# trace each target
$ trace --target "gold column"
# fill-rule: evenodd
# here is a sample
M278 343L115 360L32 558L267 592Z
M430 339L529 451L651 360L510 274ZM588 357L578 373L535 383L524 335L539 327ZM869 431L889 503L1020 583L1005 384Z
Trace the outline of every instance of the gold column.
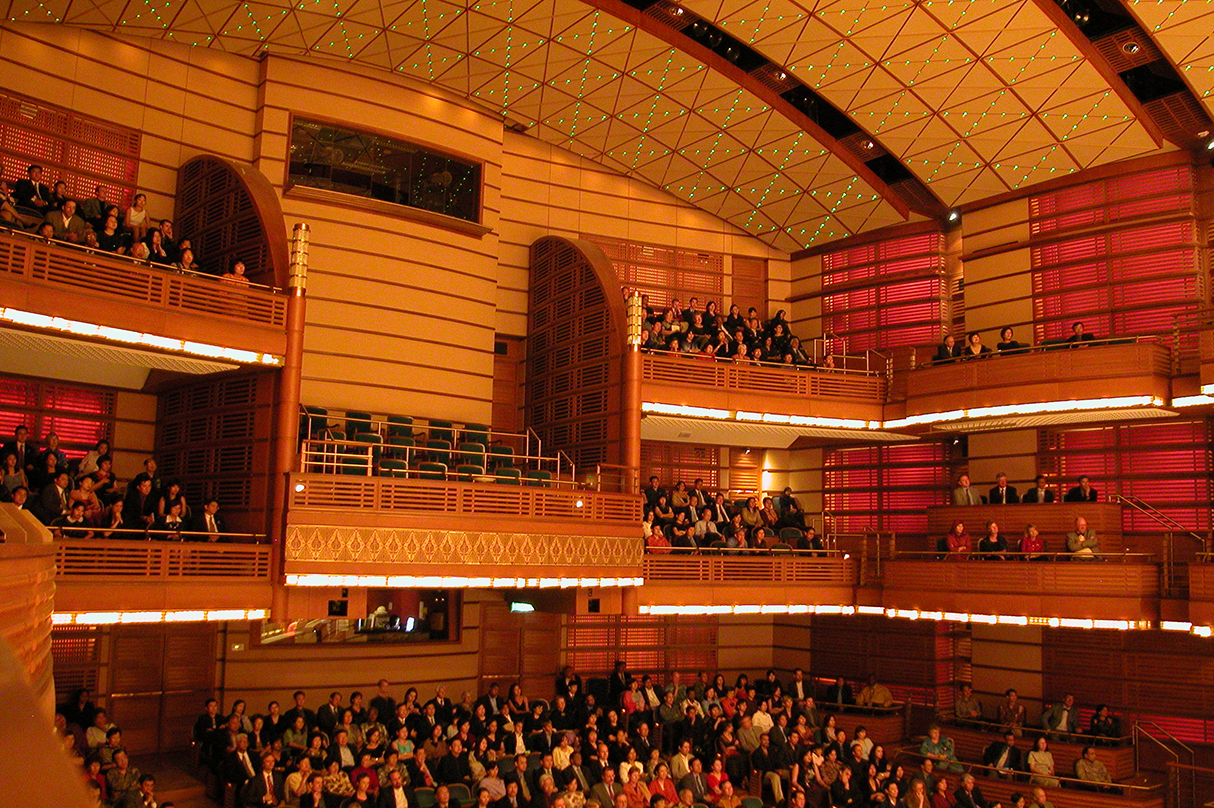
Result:
M622 422L621 437L623 445L621 464L627 468L624 478L624 492L629 493L640 493L640 430L642 397L641 384L641 357L640 348L644 333L644 313L641 294L633 289L626 298L626 340L622 381L622 393L623 397L621 414Z
M290 259L286 316L287 341L283 367L279 375L275 416L274 463L270 487L273 505L270 517L270 533L274 548L272 555L272 571L273 593L271 620L286 620L287 598L284 569L286 524L289 477L295 466L299 444L300 398L304 330L306 310L306 280L308 264L310 229L306 223L296 223L293 229Z

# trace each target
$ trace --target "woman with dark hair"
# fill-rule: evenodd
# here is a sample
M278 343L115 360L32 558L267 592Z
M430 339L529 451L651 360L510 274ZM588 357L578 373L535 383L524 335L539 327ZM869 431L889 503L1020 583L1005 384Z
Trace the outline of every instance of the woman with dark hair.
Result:
M148 249L148 260L155 264L168 266L173 263L172 258L166 250L163 243L163 234L158 228L150 232L147 238L146 242Z
M121 230L115 215L111 214L106 216L102 230L97 234L98 248L104 251L123 255L126 251L126 236Z
M981 334L978 331L968 333L966 341L967 343L961 352L961 359L971 359L982 358L991 355L992 352L990 348L982 344Z
M978 546L978 551L981 557L988 560L1006 560L1007 556L1003 555L1008 551L1008 542L1000 535L998 523L992 520L986 523L986 532L980 540Z
M163 518L174 505L180 506L180 514L183 519L188 519L190 511L185 499L180 482L172 480L166 484L164 493L160 498L157 505L157 514Z
M1000 340L997 344L996 348L1001 354L1018 353L1024 352L1029 347L1013 339L1013 329L1009 326L1005 326L1000 331Z

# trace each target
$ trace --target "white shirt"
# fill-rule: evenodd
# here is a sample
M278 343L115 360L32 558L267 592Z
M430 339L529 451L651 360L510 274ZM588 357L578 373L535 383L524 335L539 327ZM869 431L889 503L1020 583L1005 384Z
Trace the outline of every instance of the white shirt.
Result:
M774 723L769 713L762 711L757 711L751 718L753 727L761 733L770 731L774 725Z

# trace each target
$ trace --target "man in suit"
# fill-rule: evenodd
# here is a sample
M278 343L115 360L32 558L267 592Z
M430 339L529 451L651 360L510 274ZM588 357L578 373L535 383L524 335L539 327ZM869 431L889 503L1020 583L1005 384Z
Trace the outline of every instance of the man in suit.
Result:
M1066 545L1069 552L1080 558L1093 559L1099 559L1099 546L1095 529L1089 529L1085 517L1079 517L1075 519L1075 528L1066 534Z
M394 770L389 773L387 782L381 785L380 792L377 799L376 808L409 808L403 777L399 770Z
M692 760L690 772L681 779L678 784L678 790L690 789L695 802L706 803L708 791L701 760L696 758Z
M613 806L617 796L623 793L622 786L615 782L616 774L614 768L608 767L603 769L602 781L591 788L590 798L597 800L601 806Z
M492 717L500 713L502 702L500 695L500 688L498 682L494 682L490 684L488 692L479 699L479 703L486 705L487 716Z
M472 774L469 762L464 750L462 741L459 737L451 738L447 755L438 760L436 775L439 782L445 784L460 783L470 787L472 783ZM555 775L555 768L551 771Z
M513 780L506 783L506 795L494 804L493 808L525 808L526 804L520 794L519 786L519 782Z
M961 784L954 794L958 808L990 808L991 804L983 797L981 790L976 784L975 779L972 774L966 773L961 776Z
M41 182L43 168L38 165L30 165L27 170L27 179L17 181L14 188L14 194L20 206L36 210L43 215L51 209L52 189Z
M840 705L844 704L855 705L855 700L851 686L840 676L828 689L825 704L833 704Z
M54 238L75 243L82 243L89 226L80 216L76 215L76 201L68 199L63 205L62 209L49 211L46 215L46 221L51 224L54 230Z
M57 475L53 485L47 486L41 491L31 510L36 517L45 525L49 525L68 512L68 494L70 487L70 476L65 472Z
M295 717L302 715L305 719L305 725L309 731L313 729L317 726L317 718L316 713L305 706L306 699L306 695L303 690L294 691L293 698L295 706L283 715L283 719L286 727L290 727L294 725ZM124 509L124 511L130 508L130 503Z
M155 502L151 492L152 484L151 479L145 478L136 486L130 487L125 497L123 509L123 525L124 529L140 530L149 528L154 523ZM286 725L291 726L293 719Z
M5 444L0 452L0 457L4 457L11 453L15 454L17 458L17 468L29 472L37 469L37 457L33 446L28 440L28 429L23 424L15 427L13 440Z
M688 492L689 498L694 496L698 501L700 508L710 506L713 501L713 497L708 493L704 487L702 478L696 478L691 489Z
M1063 501L1070 502L1096 502L1098 499L1098 491L1090 486L1090 479L1087 475L1079 476L1078 484L1069 490L1065 496Z
M1038 475L1035 480L1035 486L1026 493L1021 501L1025 503L1041 504L1054 502L1054 492L1046 487L1046 478L1042 475Z
M235 786L238 795L246 782L257 775L257 769L248 750L248 736L240 732L236 737L234 750L226 755L223 767L223 779L225 783Z
M957 506L974 505L983 504L984 498L976 491L971 486L970 477L966 474L962 474L958 479L957 487L952 491L952 505Z
M348 734L346 730L341 729L336 732L332 743L328 748L328 757L326 761L326 766L330 762L336 760L343 771L350 772L357 766L358 760L355 749L348 742Z
M615 663L614 670L609 682L608 704L613 708L619 705L622 694L629 689L630 675L627 673L624 661L618 660Z
M570 698L570 686L576 684L579 693L581 689L581 677L577 675L572 665L566 665L561 672L556 678L555 687L555 695Z
M245 783L240 792L241 804L247 808L264 808L268 806L277 806L285 800L285 781L283 775L275 770L277 759L273 752L265 752L261 757L261 770Z
M340 720L342 709L341 703L342 695L335 691L330 694L329 701L318 709L316 716L317 726L331 738L334 729Z
M1008 478L1005 473L1001 472L996 475L996 485L990 490L988 500L990 504L1018 504L1020 500L1017 489L1013 486L1008 485Z
M1078 711L1075 706L1075 696L1071 693L1066 693L1062 702L1053 704L1042 713L1041 722L1043 728L1060 736L1066 734L1073 735L1078 733ZM1068 738L1064 740L1075 740Z
M420 745L415 748L413 759L407 761L405 765L411 787L415 789L425 787L434 787L437 781L426 760L427 754ZM526 762L524 755L524 767Z
M544 752L541 758L540 766L533 771L529 773L532 791L536 792L540 790L539 783L542 777L547 776L553 779L554 785L559 784L558 777L558 772L555 767L553 755L549 752Z
M219 514L219 503L217 499L211 498L205 502L202 512L194 514L189 529L192 533L207 534L204 536L191 537L196 540L205 538L208 542L218 542L221 534L226 532L226 526L223 519Z
M1015 746L1016 737L1014 732L1009 730L1004 733L1002 740L996 740L986 747L983 754L983 764L999 771L1000 776L1010 780L1014 773L1024 771L1024 760L1022 751Z

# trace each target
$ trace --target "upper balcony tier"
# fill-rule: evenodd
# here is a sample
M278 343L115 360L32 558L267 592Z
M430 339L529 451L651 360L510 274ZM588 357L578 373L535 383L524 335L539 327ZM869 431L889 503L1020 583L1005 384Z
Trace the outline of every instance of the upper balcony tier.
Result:
M905 418L887 420L886 427L912 427L929 426L934 429L965 431L1022 428L1074 421L1100 421L1130 412L1136 417L1166 416L1172 413L1164 408L1171 402L1172 357L1170 349L1155 339L1134 339L1085 342L1079 348L1068 344L1050 344L1028 348L1014 354L994 354L975 360L957 360L909 371L906 376Z
M0 330L19 330L44 337L54 334L132 349L183 354L187 357L242 364L280 364L286 348L286 295L267 287L225 282L214 276L179 272L167 267L6 230L0 232Z

